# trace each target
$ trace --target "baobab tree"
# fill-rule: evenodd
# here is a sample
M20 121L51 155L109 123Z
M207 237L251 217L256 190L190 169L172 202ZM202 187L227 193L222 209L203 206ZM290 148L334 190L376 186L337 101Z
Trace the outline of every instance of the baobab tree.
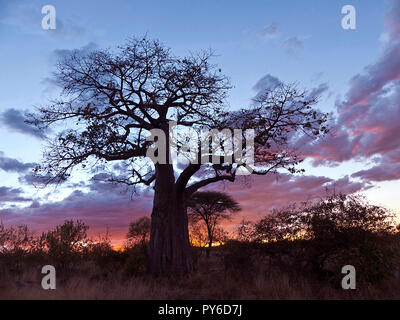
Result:
M221 221L230 219L234 213L238 213L241 209L240 205L229 195L223 192L211 191L202 191L204 192L197 191L186 201L189 209L188 214L190 219L195 223L201 221L206 227L208 239L208 249L206 253L209 257L210 249L214 241L217 228Z
M201 162L194 161L181 168L170 161L153 163L147 156L149 150L160 139L166 144L164 152L170 160L173 147L180 151L184 143L172 141L169 134L171 121L183 132L189 128L198 132L209 129L252 129L254 133L254 163L252 174L263 175L284 167L296 173L296 165L302 160L291 146L291 141L297 136L308 134L316 138L325 133L327 116L313 109L318 99L292 86L282 85L259 96L249 108L232 112L226 106L226 97L231 87L228 80L217 66L211 63L213 52L202 52L182 58L174 56L169 49L156 40L133 38L115 51L99 50L85 54L75 52L59 61L53 78L62 90L59 98L41 107L29 117L28 123L35 125L40 129L52 128L54 137L45 149L42 164L36 168L36 173L50 182L61 182L66 180L77 166L88 168L93 163L102 163L104 168L111 163L118 163L119 170L109 174L109 181L124 183L134 187L153 187L154 193L149 250L149 272L154 273L170 272L185 273L192 269L192 261L185 199L201 188L210 184L223 181L234 182L240 171L247 166L247 162L237 162L213 164L204 157ZM148 140L152 130L157 130L160 137ZM153 156L159 151L153 149ZM196 145L202 142L194 140Z

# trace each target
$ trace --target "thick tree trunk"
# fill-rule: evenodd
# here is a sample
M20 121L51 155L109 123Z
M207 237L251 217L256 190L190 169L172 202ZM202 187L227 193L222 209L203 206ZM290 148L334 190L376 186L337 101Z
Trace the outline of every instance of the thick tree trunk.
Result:
M154 199L151 223L151 228L149 252L149 272L153 274L168 273L189 273L192 269L192 255L189 241L188 224L184 194L182 191L178 192L175 183L173 169L171 165L156 165L156 178Z

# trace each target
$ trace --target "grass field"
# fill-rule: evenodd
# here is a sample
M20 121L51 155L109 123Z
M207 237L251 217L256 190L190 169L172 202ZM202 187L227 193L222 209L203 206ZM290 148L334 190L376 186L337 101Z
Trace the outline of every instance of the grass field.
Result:
M57 288L53 290L45 290L41 288L41 279L40 268L33 268L24 272L17 277L10 274L1 274L0 279L0 299L145 299L202 299L263 299L271 300L282 299L400 299L400 280L396 278L384 284L379 285L361 284L354 290L344 290L332 282L318 280L308 274L303 275L279 270L275 267L270 267L261 262L256 263L253 270L226 270L218 257L212 255L208 260L204 255L198 262L197 270L190 275L169 277L164 276L155 278L144 274L136 276L127 277L121 272L116 271L102 274L102 269L91 264L87 264L68 276L57 276Z

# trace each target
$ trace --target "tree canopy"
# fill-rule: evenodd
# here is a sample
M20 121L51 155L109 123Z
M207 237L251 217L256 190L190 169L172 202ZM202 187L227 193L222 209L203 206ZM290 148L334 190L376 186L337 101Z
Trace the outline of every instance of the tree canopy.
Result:
M208 245L211 247L215 238L216 231L221 221L230 219L233 214L241 210L240 205L229 195L223 192L211 191L205 191L203 192L195 192L187 201L189 219L196 223L200 221L204 223L206 227L208 238ZM210 254L208 250L206 254Z
M91 163L118 161L124 162L120 173L109 180L134 184L152 185L156 178L153 164L146 160L146 152L153 142L145 140L151 129L168 130L168 122L175 121L178 128L187 127L197 130L231 128L255 130L255 165L260 165L254 174L263 174L284 167L294 171L294 167L301 159L297 150L293 150L289 143L292 138L301 134L318 136L327 132L327 115L319 112L313 108L317 101L317 97L312 97L305 91L299 91L292 85L281 85L258 96L251 107L233 111L226 108L226 96L231 86L228 80L211 61L213 53L207 51L181 58L175 56L157 40L132 38L115 52L108 50L99 50L84 54L77 51L65 57L58 62L54 80L62 89L60 97L49 104L39 108L37 113L31 114L28 122L43 130L63 123L68 129L60 130L48 144L42 165L37 167L36 172L53 182L66 180L77 165L86 166ZM193 192L210 183L223 180L233 181L239 166L234 164L203 166L202 174L203 180L192 184L187 191ZM202 168L201 164L190 164L180 175L176 182L183 187Z

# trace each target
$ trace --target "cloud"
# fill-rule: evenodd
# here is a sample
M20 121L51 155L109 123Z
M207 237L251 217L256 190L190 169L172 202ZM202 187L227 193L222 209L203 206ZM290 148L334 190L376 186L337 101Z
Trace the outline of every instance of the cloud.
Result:
M369 104L369 100L375 94L379 95L379 91L382 91L386 85L393 81L400 81L400 5L400 1L389 1L393 6L385 16L386 33L390 41L384 44L383 51L377 62L366 67L363 73L355 75L350 82L350 88L346 96L347 99L341 107L342 111L346 111L353 107L360 106L366 106Z
M392 7L385 16L386 34L390 39L383 44L382 54L375 63L366 66L364 70L351 78L345 98L336 102L338 116L334 124L334 128L331 134L317 143L303 148L304 154L312 158L314 165L329 165L333 166L349 160L363 160L376 158L379 160L374 167L354 173L353 177L357 177L369 181L383 181L400 179L398 164L400 160L400 31L400 1L391 1Z
M44 132L29 124L25 123L26 115L22 111L13 108L9 108L0 114L0 123L7 128L13 131L32 136L39 139L43 139L45 137Z
M304 48L304 45L302 40L301 40L297 37L289 37L291 38L287 38L282 44L282 48L286 51L285 52L290 55L295 55Z
M82 47L77 49L57 49L53 50L49 56L49 62L51 66L55 66L58 62L63 60L69 57L74 54L75 55L83 57L92 52L98 49L98 45L94 42L90 42ZM54 78L46 77L40 82L46 87L45 91L50 92L59 87L57 82Z
M253 89L256 93L255 98L254 96L253 100L256 100L260 98L264 95L265 95L266 91L273 90L283 83L276 77L270 74L267 74L261 78L254 86Z
M57 49L53 51L50 57L51 63L53 64L58 61L70 56L73 54L80 56L84 56L91 52L92 52L98 49L98 45L97 44L93 42L89 42L88 44L78 49Z
M78 56L84 56L98 49L98 45L93 42L89 42L88 44L78 49L57 49L53 50L49 56L49 63L52 67L56 66L58 62L74 54ZM55 79L51 77L46 77L42 79L41 84L45 87L44 92L49 93L55 92L59 89L59 85Z
M22 196L23 192L22 189L16 188L12 188L3 186L1 187L0 188L0 203L5 202L28 202L32 200ZM0 216L0 221L1 219L1 214Z
M321 83L319 86L314 88L309 92L309 96L312 97L319 97L321 96L329 90L329 86L328 83Z
M294 175L283 173L279 173L275 175L256 176L249 178L245 178L238 180L233 184L222 184L212 185L206 189L214 189L223 190L232 195L234 199L240 203L243 209L241 215L251 219L257 218L269 213L273 209L278 209L291 203L296 202L301 202L326 196L327 192L348 193L353 193L368 189L370 187L366 183L353 181L347 176L337 180L322 176L300 175Z
M400 164L396 164L386 165L381 164L366 170L361 170L351 175L355 178L360 178L365 181L372 182L389 181L396 180L400 179Z
M274 23L271 24L265 27L257 33L263 38L266 39L272 39L276 38L280 36L280 30L278 24Z
M23 173L33 168L36 164L34 163L23 163L15 159L11 158L5 157L3 152L1 150L0 153L0 169L9 172Z
M29 172L20 176L18 179L19 183L24 184L31 186L35 186L40 187L40 186L61 184L62 182L57 181L56 179L52 180L53 176L50 175L44 176L39 175L33 172Z

